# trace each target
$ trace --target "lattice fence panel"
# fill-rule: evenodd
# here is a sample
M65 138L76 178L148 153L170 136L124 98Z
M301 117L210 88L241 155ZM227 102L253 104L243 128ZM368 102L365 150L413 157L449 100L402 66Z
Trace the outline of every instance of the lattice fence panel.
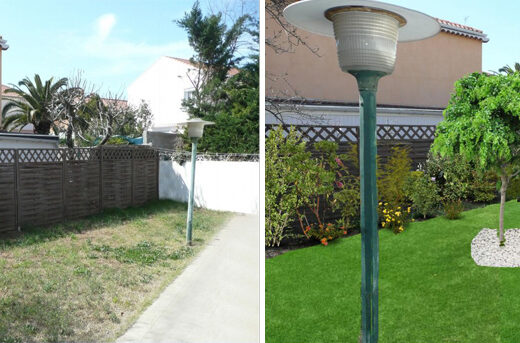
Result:
M102 149L103 153L103 160L128 160L132 158L132 152L133 148L121 148L109 147L105 147Z
M51 163L62 162L66 152L62 149L19 149L19 163Z
M14 164L15 162L15 156L16 150L14 149L0 149L0 164Z
M376 135L377 139L382 140L433 140L435 136L435 126L417 126L395 125L377 125Z
M359 141L359 126L332 126L316 125L312 126L306 125L282 125L283 131L286 136L292 127L301 134L303 139L308 142L312 143L323 140L334 141L338 143L354 143ZM433 140L435 136L435 126L431 125L425 125L421 126L413 125L378 125L376 131L376 137L380 140ZM265 131L267 137L271 130L277 129L278 125L271 124L267 124Z

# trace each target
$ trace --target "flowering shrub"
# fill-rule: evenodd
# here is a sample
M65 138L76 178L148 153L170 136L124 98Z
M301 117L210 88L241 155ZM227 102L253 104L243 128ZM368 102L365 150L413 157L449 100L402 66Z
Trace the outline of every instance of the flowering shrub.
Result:
M304 206L297 211L300 226L305 236L319 240L322 244L327 245L329 241L346 234L348 229L356 225L356 221L359 216L359 178L351 174L340 158L348 161L349 156L337 156L338 147L336 143L325 141L321 141L314 144L314 148L318 152L317 156L306 161L298 166L298 176L295 185L298 195ZM341 218L329 223L326 218L332 217L338 213Z
M403 208L403 209L398 205L395 209L387 203L383 203L379 203L381 213L380 217L382 220L381 225L383 228L387 228L391 230L395 233L400 233L404 231L406 224L410 221L415 221L412 219L410 220L411 216L411 207Z
M434 177L430 177L422 171L416 171L411 173L409 178L405 186L405 190L408 198L411 199L414 209L415 210L426 219L428 216L432 216L436 214L441 199L439 195L439 190Z
M309 225L304 229L304 233L309 237L315 238L320 241L323 245L327 246L329 241L333 240L347 234L347 229L343 226L338 226L338 224L327 223L326 225L320 224L317 225L313 224Z

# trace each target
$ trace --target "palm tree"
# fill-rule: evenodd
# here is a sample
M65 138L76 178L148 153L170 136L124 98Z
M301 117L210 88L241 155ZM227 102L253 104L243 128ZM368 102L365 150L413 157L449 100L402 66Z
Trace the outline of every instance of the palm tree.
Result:
M62 78L53 84L53 78L49 79L43 84L39 75L37 73L34 77L34 83L26 77L15 86L5 91L6 94L13 93L17 96L8 98L9 102L2 110L2 117L6 121L3 125L6 129L20 128L28 124L33 124L34 128L34 133L49 135L51 127L55 119L51 111L51 106L54 95L66 84L67 78ZM26 87L25 92L21 87Z
M507 65L499 69L499 73L503 73L508 75L513 74L516 72L520 72L520 63L516 62L514 66L514 69Z

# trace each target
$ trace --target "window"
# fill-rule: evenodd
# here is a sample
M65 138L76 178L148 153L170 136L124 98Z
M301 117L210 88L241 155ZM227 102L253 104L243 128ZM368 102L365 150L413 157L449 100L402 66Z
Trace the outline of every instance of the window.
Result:
M191 90L185 90L184 93L184 100L188 100L194 98L195 94L195 90L193 89L189 89Z

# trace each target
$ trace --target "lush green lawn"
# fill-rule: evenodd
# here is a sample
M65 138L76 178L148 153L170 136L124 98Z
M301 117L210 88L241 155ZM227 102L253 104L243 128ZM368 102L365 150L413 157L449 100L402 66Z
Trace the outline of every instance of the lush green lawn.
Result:
M464 212L461 219L452 221L440 217L422 222L412 223L404 233L395 235L387 230L380 231L380 282L379 304L380 342L418 343L463 342L491 342L520 343L520 268L493 268L477 266L471 258L470 247L471 241L482 228L498 226L499 205L492 205L487 207ZM360 235L339 240L326 247L320 245L290 252L266 261L266 339L268 343L297 342L358 342L360 327ZM513 201L506 204L505 228L520 228L520 204Z
M194 244L192 248L185 248L186 205L168 201L156 201L144 207L107 211L101 215L42 229L36 228L13 240L0 240L0 342L47 342L51 341L70 342L98 342L114 340L134 322L138 316L181 271L204 246L227 217L228 214L198 209L194 212L193 225Z

